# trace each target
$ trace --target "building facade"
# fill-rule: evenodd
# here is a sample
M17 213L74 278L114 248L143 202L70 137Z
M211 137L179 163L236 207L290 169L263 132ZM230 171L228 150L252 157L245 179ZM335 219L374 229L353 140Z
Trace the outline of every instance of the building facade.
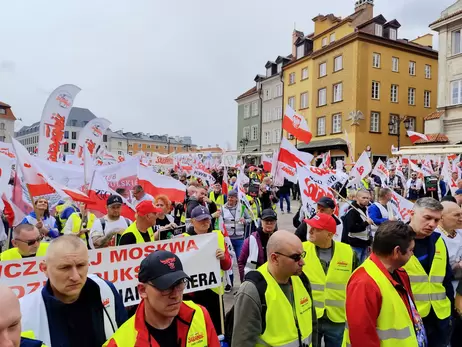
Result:
M11 106L5 103L0 102L0 142L6 142L11 143L11 135L14 134L14 124L16 119L11 109Z
M351 144L353 157L357 159L365 149L369 152L372 161L390 156L392 145L411 145L410 141L406 135L406 129L423 133L424 117L435 107L436 99L438 68L437 63L438 53L431 48L431 35L422 37L412 41L399 38L400 23L396 20L387 21L382 15L373 16L373 0L358 0L355 6L355 12L348 17L342 18L330 14L325 16L319 15L313 18L314 32L308 36L299 31L294 31L292 38L292 61L283 68L284 94L284 105L291 105L297 112L305 117L314 137L309 144L297 143L298 148L316 155L330 151L332 163L340 159L350 162L346 138Z
M242 153L246 153L259 152L261 149L261 108L262 100L260 95L261 91L260 82L257 81L264 76L257 76L256 80L257 85L235 99L238 105L237 145L241 152Z
M439 59L437 111L429 115L426 120L425 127L425 133L431 135L435 140L442 139L444 140L434 142L442 142L445 140L451 144L457 144L462 143L462 0L460 0L443 11L442 10L441 16L434 22L430 24L430 28L438 32L439 36Z

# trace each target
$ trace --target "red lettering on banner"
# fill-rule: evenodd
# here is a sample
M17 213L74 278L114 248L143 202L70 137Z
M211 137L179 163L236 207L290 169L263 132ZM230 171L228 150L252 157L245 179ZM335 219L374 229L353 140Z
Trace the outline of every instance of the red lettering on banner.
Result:
M129 258L132 259L137 260L143 257L143 251L142 249L137 247L138 248L134 248L130 249L129 254Z
M294 176L295 174L294 170L292 170L288 167L287 166L283 166L281 170L285 172L291 176Z
M89 139L88 138L85 142L87 146L87 148L90 154L93 154L96 146L96 144L93 140Z
M23 275L26 276L34 275L38 274L38 271L32 271L32 270L36 265L37 262L35 261L28 261L23 263L27 267L24 271Z
M364 171L364 167L362 166L358 168L357 169L358 173L361 175L362 175Z
M10 286L9 288L12 290L18 299L24 296L25 296L26 292L24 287L22 286Z
M96 260L94 261L92 261L91 260L90 265L94 266L99 265L102 263L102 255L99 251L97 254L96 252Z
M54 114L50 117L53 121L54 119L54 123L45 123L45 136L51 140L48 150L47 155L48 153L48 160L56 162L58 157L58 153L61 140L63 139L65 124L65 118L58 114Z
M199 249L196 244L194 240L189 240L187 245L186 247L186 251L195 250L199 250Z
M330 170L326 169L324 169L317 167L311 167L309 168L311 172L317 175L323 175L330 174Z
M310 197L312 201L317 202L321 197L330 195L330 192L326 191L316 184L310 179L306 177L305 182L307 189L304 189L304 194L308 197Z
M11 263L13 264L9 264L4 267L4 271L3 271L6 277L11 278L21 277L22 272L20 271L13 273L11 271L12 268L21 268L21 265L16 263Z
M130 259L138 260L145 257L149 254L156 250L167 250L173 253L178 253L187 252L193 250L199 250L195 240L189 238L187 239L175 242L160 244L148 245L143 247L134 247L129 250L125 249L114 249L110 251L109 258L111 263L116 263L126 261Z

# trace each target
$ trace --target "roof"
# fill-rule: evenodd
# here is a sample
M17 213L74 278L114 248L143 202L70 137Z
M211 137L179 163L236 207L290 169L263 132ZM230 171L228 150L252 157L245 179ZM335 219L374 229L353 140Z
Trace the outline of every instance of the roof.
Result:
M73 107L72 107L69 115L66 122L66 126L71 126L84 127L88 122L96 117L91 111L85 108ZM76 121L76 125L72 125L73 121Z
M235 101L237 101L239 100L247 97L257 93L257 89L256 86L252 88L247 91L236 98Z
M0 106L1 108L6 110L5 115L0 115L0 118L3 119L15 121L16 119L16 118L13 113L11 109L11 106L5 103L1 102L0 101Z
M433 112L428 115L424 117L424 121L430 120L439 119L444 115L445 111L444 110L442 111L437 111Z
M298 144L297 148L300 149L313 149L322 147L339 146L346 146L347 144L345 140L341 138L334 138L332 139L328 139L311 141L309 144L302 143Z
M449 142L449 141L448 137L444 134L440 133L435 133L437 134L426 134L426 136L430 139L427 141L421 139L415 142L417 144L437 143L445 143Z
M461 10L455 11L455 12L443 17L442 17L435 21L429 24L430 27L434 25L444 21L451 18L456 17L458 15L462 14L462 8Z

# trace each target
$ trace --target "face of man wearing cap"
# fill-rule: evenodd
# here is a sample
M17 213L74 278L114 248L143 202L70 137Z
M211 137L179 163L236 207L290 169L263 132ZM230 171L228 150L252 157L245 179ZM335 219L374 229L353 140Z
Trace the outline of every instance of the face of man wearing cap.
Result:
M194 231L198 234L202 234L207 233L209 229L211 224L211 220L210 218L206 218L202 220L199 220L195 218L192 218L191 221L193 225L194 229Z
M317 214L319 213L323 213L331 215L333 215L334 211L334 209L328 207L322 206L319 204L317 204L317 209L316 207Z
M234 195L229 195L227 201L228 199L228 206L233 207L237 205L237 197Z
M142 218L144 218L149 226L154 226L156 223L157 217L157 213L152 213L152 212L147 214Z
M274 219L268 218L270 219L263 220L261 221L262 225L262 230L264 233L271 234L274 232L276 227L277 221Z
M331 242L333 234L330 233L326 230L321 229L319 228L311 227L309 231L309 241L313 243L318 246L323 246L323 247Z
M114 220L120 219L121 211L122 204L118 203L114 203L110 205L109 205L107 209L108 213L107 214L109 218L109 219Z
M186 284L183 280L176 284L175 284L170 288L164 291L159 290L150 284L142 283L138 284L138 289L141 298L145 300L146 309L149 311L153 311L157 314L166 317L174 317L178 315L183 298L183 294Z

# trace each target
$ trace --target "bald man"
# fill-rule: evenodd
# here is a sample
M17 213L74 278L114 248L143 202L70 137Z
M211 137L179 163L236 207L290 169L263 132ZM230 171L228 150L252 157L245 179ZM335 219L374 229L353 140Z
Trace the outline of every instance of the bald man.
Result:
M0 347L38 347L42 346L42 342L28 337L21 337L21 314L19 302L15 294L7 286L0 285L0 305L1 309L0 320ZM33 337L26 333L24 334Z
M234 325L231 347L253 347L258 344L271 346L292 345L301 345L311 347L313 341L317 341L317 323L316 314L312 299L311 287L307 278L303 271L305 253L300 239L295 234L282 230L272 235L267 244L267 257L268 261L256 270L248 272L236 296L236 301L234 307ZM296 315L294 319L294 311Z
M49 346L77 346L100 347L128 318L121 298L113 284L94 275L88 275L89 259L87 247L76 235L64 235L50 242L43 266L43 270L48 280L43 288L21 298L22 327L23 331L33 331L35 336Z

